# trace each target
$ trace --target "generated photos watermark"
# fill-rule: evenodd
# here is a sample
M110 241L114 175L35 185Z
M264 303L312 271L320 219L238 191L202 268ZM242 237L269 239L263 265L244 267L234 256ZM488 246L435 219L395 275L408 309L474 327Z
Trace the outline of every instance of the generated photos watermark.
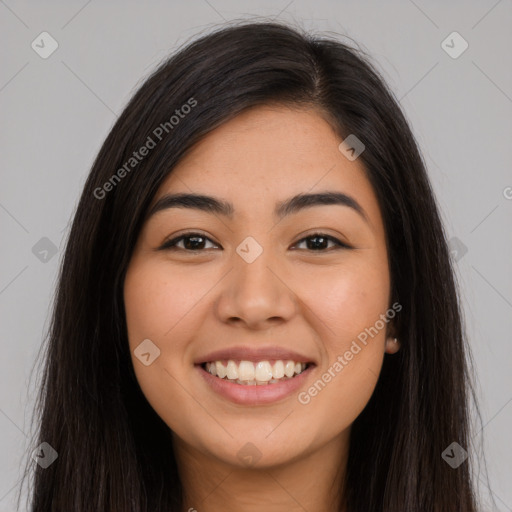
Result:
M168 134L179 124L181 120L185 118L197 104L197 100L191 97L180 108L175 110L175 113L171 116L169 120L164 122L157 126L147 138L144 144L138 150L133 152L131 157L100 187L95 188L93 194L97 199L101 200L105 198L108 192L112 191L118 183L138 165L157 145Z
M397 313L401 311L402 305L396 302L383 314L381 314L379 320L376 321L373 326L366 328L357 336L357 340L353 340L351 346L342 355L338 355L335 362L306 390L298 394L298 400L302 405L306 405L310 403L312 398L318 395L326 386L330 382L337 376L362 349L368 342L368 337L373 338L385 327L387 323L395 317Z

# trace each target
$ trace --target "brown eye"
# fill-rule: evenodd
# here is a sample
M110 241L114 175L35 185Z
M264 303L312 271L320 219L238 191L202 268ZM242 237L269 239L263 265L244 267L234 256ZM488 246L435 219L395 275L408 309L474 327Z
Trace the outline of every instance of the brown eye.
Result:
M205 249L209 249L212 247L205 247L206 241L208 241L215 245L209 238L204 235L200 233L185 233L171 240L164 243L160 248L162 250L173 250L175 249L189 251L201 251ZM183 240L183 246L177 245Z
M306 249L316 252L328 252L329 249L334 249L341 248L350 249L351 247L332 236L321 233L315 233L306 237L299 241L296 245L306 242ZM329 248L327 246L329 242L333 242L334 246Z

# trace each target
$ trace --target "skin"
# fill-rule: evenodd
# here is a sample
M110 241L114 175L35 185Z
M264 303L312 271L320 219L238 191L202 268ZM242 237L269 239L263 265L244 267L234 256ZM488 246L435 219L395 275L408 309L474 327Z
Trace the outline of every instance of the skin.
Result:
M173 443L185 493L185 510L209 511L332 511L345 502L339 484L345 473L351 425L367 404L375 388L385 353L394 354L400 346L392 342L392 322L387 323L308 404L299 403L297 393L271 404L254 406L238 405L215 393L194 368L193 361L213 350L239 345L256 346L278 345L306 355L318 363L300 391L306 390L346 351L361 332L372 325L391 307L389 266L382 218L378 203L360 159L349 161L338 148L342 139L318 111L266 105L248 110L211 132L176 166L155 195L153 204L166 193L191 192L214 196L234 204L233 219L193 209L177 208L162 210L145 221L125 277L124 294L130 348L137 379L148 401L173 432ZM369 222L348 206L324 205L308 208L277 221L273 214L274 204L299 193L312 193L322 191L342 192L353 197L364 209ZM186 249L189 239L181 240L175 250L156 250L166 241L188 231L199 232L208 238L199 240L199 250ZM248 264L235 250L248 235L254 238L264 250L254 262ZM160 348L160 356L147 367L132 352L146 338ZM248 441L257 447L261 459L247 468L236 455ZM319 231L353 247L345 250L328 241L315 250L315 238L299 242Z

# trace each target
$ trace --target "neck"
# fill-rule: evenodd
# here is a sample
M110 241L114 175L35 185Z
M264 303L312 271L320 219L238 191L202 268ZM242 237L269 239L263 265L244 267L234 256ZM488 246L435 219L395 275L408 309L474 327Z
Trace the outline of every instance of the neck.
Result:
M348 440L349 432L342 432L339 436L314 452L290 462L264 468L245 468L228 464L211 455L197 450L173 435L173 442L183 488L183 512L237 512L242 509L246 512L280 512L284 510L291 512L319 512L346 511L342 507L344 494L341 484L344 478L348 453Z

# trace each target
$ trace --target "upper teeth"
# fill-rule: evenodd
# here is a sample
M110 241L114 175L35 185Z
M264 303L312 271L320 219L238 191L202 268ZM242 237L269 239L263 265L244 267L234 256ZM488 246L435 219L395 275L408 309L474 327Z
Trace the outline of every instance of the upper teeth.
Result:
M276 379L280 379L285 376L289 378L304 371L306 367L306 363L295 362L291 360L285 361L281 360L277 360L272 364L266 360L255 363L243 360L236 362L230 359L225 365L222 361L206 362L206 370L220 378L227 378L231 380L266 382Z

